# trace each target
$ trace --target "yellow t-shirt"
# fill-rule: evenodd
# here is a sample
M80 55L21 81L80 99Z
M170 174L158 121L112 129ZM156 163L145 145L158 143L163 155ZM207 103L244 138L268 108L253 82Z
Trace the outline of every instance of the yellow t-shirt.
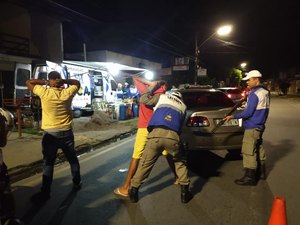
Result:
M51 131L68 130L72 128L72 111L71 106L73 98L78 91L78 87L75 85L71 85L67 88L58 88L50 87L52 88L47 88L41 85L35 85L33 89L33 93L39 96L41 100L42 112L42 124L41 128L47 131Z

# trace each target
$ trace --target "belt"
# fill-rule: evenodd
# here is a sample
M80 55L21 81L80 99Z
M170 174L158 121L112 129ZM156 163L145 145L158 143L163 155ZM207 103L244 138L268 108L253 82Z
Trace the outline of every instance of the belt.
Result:
M72 133L73 131L71 128L70 130L62 131L48 132L50 131L44 131L44 133L47 133L51 135L66 135Z

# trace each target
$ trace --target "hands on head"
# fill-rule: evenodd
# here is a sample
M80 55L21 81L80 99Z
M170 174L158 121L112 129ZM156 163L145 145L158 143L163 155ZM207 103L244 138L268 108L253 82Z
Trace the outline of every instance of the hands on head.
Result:
M49 85L52 87L57 87L58 88L63 86L64 84L64 83L63 79L57 79L53 80L55 79L50 79L49 81Z
M145 84L153 87L157 86L159 87L166 84L166 81L160 80L151 81L144 78L136 75L132 75L132 78L135 82L135 80Z

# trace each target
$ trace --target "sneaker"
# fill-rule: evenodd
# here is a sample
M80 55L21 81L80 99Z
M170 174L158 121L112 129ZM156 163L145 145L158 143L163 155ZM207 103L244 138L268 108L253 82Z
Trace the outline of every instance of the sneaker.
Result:
M42 192L39 192L31 196L31 202L34 204L42 204L49 200L51 197L49 193L41 191Z
M76 184L77 183L73 183L73 190L75 191L79 191L81 189L82 185L82 181L80 181L80 182Z

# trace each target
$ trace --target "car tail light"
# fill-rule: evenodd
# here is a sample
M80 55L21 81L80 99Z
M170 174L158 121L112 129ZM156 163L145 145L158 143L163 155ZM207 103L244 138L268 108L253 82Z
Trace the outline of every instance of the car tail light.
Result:
M210 125L209 121L207 117L199 116L190 116L187 121L186 124L186 126L191 127L206 127L210 126Z
M227 94L228 97L231 98L232 98L232 95L231 94Z

